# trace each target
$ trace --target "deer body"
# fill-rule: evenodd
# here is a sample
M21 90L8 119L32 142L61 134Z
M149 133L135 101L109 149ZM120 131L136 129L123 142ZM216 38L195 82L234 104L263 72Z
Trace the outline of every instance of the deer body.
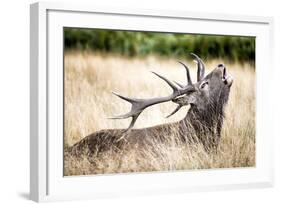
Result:
M119 97L131 103L132 107L131 111L125 115L114 117L114 119L118 119L132 117L131 123L128 129L112 129L102 130L91 134L69 148L69 152L73 155L78 156L85 154L90 156L104 152L112 148L117 151L128 147L137 149L149 146L152 140L160 143L165 141L170 135L175 133L179 136L181 140L187 143L202 143L205 149L209 151L217 148L220 138L224 115L224 107L228 100L231 85L233 80L232 77L227 75L225 66L222 63L204 78L205 67L201 59L193 53L196 59L198 65L197 82L192 84L188 68L182 63L186 70L188 84L184 86L177 84L180 88L177 87L167 79L157 74L156 75L168 83L174 91L170 96L150 99L141 99L129 98L116 94ZM137 118L144 109L150 106L167 101L171 101L179 105L177 109L168 116L175 114L182 106L191 105L184 119L180 121L173 123L164 124L152 127L140 129L132 129Z

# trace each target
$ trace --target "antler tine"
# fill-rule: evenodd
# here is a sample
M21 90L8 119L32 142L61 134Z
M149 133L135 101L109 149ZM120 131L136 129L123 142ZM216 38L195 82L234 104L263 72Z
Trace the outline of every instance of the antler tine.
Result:
M179 63L184 66L184 67L186 71L188 85L192 85L192 81L190 75L189 68L183 63L179 61L177 62Z
M121 115L108 118L111 119L123 119L127 118L132 117L132 119L129 126L125 131L126 132L130 130L134 125L136 121L140 114L141 113L136 113L130 112L124 115Z
M114 92L111 93L117 96L122 99L131 103L138 101L138 99L137 99L126 97Z
M135 112L135 109L132 109L136 106L135 105L141 102L141 100L133 98L126 97L121 95L114 92L112 92L113 94L126 101L130 103L131 103L132 106L131 111L123 115L121 115L108 118L111 119L123 119L135 116L135 115L140 113Z
M113 94L126 101L130 103L131 103L132 107L131 106L131 111L123 115L121 115L108 118L111 119L123 119L127 118L132 117L132 119L129 126L125 131L126 132L131 129L134 125L137 119L141 112L142 111L138 111L137 106L138 108L138 103L140 103L140 100L138 99L131 98L123 96L114 92L112 92Z
M129 126L125 131L126 132L130 130L134 125L140 113L139 114L132 116L132 118L131 122Z
M178 88L169 80L163 76L160 75L155 72L151 71L151 72L166 82L173 90L174 91L178 91Z
M179 104L174 111L167 116L165 117L167 118L171 117L173 115L178 111L179 111L182 106L182 105Z
M191 55L196 58L194 59L196 60L198 65L197 76L197 81L199 81L204 78L205 72L205 66L203 62L196 54L192 53L189 54Z
M185 87L181 84L175 81L172 81L180 87L180 88L184 88Z

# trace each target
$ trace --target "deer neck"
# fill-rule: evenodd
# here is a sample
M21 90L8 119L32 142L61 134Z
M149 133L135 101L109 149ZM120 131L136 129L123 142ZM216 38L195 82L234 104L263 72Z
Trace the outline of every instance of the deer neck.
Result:
M209 105L211 106L206 106L204 110L200 110L195 107L196 106L191 106L186 116L183 120L180 121L180 128L182 132L186 135L188 135L191 133L196 135L197 136L211 135L215 135L220 137L221 133L221 129L223 121L223 106L219 106Z

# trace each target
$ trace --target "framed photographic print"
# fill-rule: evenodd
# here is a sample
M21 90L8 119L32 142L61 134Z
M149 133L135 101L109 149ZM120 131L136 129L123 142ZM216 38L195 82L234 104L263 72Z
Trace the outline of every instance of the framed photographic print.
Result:
M51 3L37 3L31 5L31 141L31 171L30 196L32 200L40 201L63 200L165 193L273 186L273 168L272 153L273 134L270 128L271 113L263 108L271 106L270 99L274 92L263 84L270 86L270 76L274 71L266 72L272 61L272 19L268 17L239 16L185 12L97 8L93 5L74 5Z

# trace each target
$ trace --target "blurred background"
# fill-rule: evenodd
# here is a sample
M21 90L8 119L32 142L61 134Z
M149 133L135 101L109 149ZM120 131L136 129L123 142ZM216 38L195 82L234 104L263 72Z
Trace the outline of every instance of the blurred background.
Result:
M249 62L253 64L255 60L255 37L228 36L208 35L181 34L177 33L138 32L126 31L120 31L92 29L70 28L65 28L64 36L65 42L65 49L70 50L83 50L94 51L117 54L124 56L134 57L136 56L141 57L145 57L151 54L166 57L185 58L188 53L192 52L207 60L217 58L222 58L229 61Z

